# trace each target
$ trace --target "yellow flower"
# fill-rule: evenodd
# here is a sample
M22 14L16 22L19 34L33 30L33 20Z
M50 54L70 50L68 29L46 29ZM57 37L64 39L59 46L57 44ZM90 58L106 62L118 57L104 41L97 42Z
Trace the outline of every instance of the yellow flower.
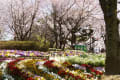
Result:
M2 54L3 53L0 53L0 57Z
M27 71L28 75L32 75L32 74L29 70L28 73Z
M46 74L48 78L49 76L52 80L54 77L54 76L50 74Z
M41 80L47 80L43 77L41 77Z
M80 73L82 73L81 70L77 69L79 70L75 70L75 72Z
M7 51L7 53L10 53L10 51Z
M8 57L9 55L9 53L6 53L5 56Z
M30 53L30 56L35 56L34 53Z
M38 80L47 80L43 77L36 77L33 79Z
M69 69L67 69L66 72L69 72Z
M65 67L70 66L72 64L69 62L64 62L62 65Z

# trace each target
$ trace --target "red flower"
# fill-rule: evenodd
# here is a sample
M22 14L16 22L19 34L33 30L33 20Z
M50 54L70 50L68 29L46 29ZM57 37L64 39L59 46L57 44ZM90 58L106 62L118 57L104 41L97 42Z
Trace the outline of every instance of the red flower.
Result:
M50 62L55 62L55 60L50 60Z
M13 67L11 66L15 66L15 64L13 63L8 63L8 68Z
M53 60L49 60L44 63L45 64L51 64L55 61Z
M75 80L80 80L83 79L79 76L75 76Z
M13 66L11 66L10 69L11 71L15 70L14 71L18 70L18 68Z
M97 75L102 75L103 73L92 68L90 68L91 72L97 73L95 74Z
M21 73L20 71L15 65L18 61L23 60L21 58L19 59L15 59L17 60L11 61L12 62L8 63L8 67L11 72L10 73L10 74L15 75L20 75Z
M45 66L49 68L53 68L55 66L51 63L55 62L52 60L48 61L47 60L44 64L44 66Z
M88 64L83 64L80 66L86 67L87 65Z
M92 66L86 64L82 64L81 66L91 68Z
M96 70L92 68L90 68L91 72L95 72Z
M16 60L21 61L19 60L24 60L24 58L19 58Z
M43 60L45 61L48 60L44 58Z
M103 73L99 71L95 71L96 75L102 75Z
M87 77L90 78L94 76L92 74L88 74Z
M70 73L69 72L69 76L75 77L74 76L74 74Z
M25 79L29 79L26 73L21 76L25 78Z
M70 64L68 62L64 62L63 64Z
M30 77L25 80L35 80L31 77Z
M58 75L66 75L67 74L64 70L60 70L59 72L58 70Z

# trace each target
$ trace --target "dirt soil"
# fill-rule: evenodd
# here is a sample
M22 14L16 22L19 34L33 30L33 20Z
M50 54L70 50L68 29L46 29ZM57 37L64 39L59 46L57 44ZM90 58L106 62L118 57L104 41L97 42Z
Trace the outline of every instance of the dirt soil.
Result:
M120 75L114 75L108 76L104 75L103 77L102 75L102 78L98 80L120 80Z

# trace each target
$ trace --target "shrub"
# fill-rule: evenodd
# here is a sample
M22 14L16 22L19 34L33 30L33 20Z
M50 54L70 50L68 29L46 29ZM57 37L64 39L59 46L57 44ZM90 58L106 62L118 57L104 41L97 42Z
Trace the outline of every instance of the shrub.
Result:
M56 48L49 48L49 51L56 51Z
M36 50L43 51L47 51L49 47L49 45L40 45L42 44L38 41L0 41L0 49L8 49L12 50L10 49L21 50Z

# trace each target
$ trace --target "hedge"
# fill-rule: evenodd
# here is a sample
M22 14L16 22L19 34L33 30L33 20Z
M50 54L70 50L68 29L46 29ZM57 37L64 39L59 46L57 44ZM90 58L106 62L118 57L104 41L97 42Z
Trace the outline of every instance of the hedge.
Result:
M12 49L17 50L34 50L43 51L47 51L49 47L48 45L40 45L42 44L38 41L0 41L0 49L5 49L14 50Z

